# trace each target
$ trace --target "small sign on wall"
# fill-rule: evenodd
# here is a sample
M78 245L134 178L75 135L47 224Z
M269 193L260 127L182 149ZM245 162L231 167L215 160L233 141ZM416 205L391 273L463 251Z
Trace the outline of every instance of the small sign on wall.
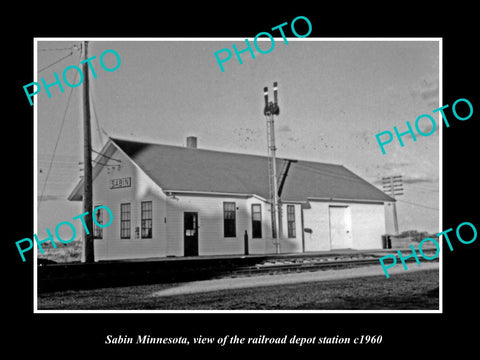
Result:
M123 188L127 187L131 187L131 177L128 177L124 178L114 179L110 180L110 189Z

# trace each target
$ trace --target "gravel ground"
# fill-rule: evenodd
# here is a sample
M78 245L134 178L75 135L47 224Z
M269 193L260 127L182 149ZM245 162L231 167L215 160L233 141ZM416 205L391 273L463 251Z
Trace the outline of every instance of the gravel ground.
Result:
M197 281L184 283L174 287L162 290L153 294L153 296L167 296L189 294L223 290L237 289L264 286L275 286L307 282L313 282L372 276L382 276L386 279L382 267L377 265L369 265L371 266L358 267L335 270L329 270L306 272L272 275L258 275L250 277L228 278ZM408 271L412 271L438 269L438 263L427 263L420 265L412 263L408 265ZM402 266L396 266L389 271L389 275L392 276L405 272Z
M38 309L73 310L260 310L356 310L414 310L438 310L439 303L438 292L439 283L438 263L426 263L419 266L413 263L406 272L400 267L394 267L388 280L380 266L369 266L358 268L275 275L264 275L242 278L219 279L187 283L150 285L48 293L39 295L38 300Z

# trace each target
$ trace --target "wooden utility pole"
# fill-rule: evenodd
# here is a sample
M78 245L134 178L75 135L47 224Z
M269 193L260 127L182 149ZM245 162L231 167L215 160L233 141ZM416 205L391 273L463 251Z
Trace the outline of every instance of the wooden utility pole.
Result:
M385 192L395 199L396 196L403 195L403 180L401 175L396 176L384 177L382 179L383 191ZM398 219L397 217L396 202L393 202L393 213L394 227L395 235L399 235Z
M83 85L83 116L84 146L84 182L83 205L83 211L87 214L84 218L86 227L89 231L88 234L84 227L84 262L89 263L94 263L94 247L93 224L92 212L93 208L92 170L91 147L91 127L90 122L91 116L90 112L89 89L89 77L88 62L84 62L83 65L82 70L84 78ZM88 59L88 42L84 41L84 60Z

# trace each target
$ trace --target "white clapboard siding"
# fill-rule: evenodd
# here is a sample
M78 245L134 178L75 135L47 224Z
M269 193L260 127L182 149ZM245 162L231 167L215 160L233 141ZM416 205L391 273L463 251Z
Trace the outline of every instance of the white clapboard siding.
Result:
M349 210L350 229L352 240L351 244L353 249L373 249L382 247L382 242L381 237L385 232L385 213L383 204L369 203L346 203L315 201L310 201L309 208L304 209L305 246L305 251L326 251L331 250L330 223L329 206L346 206Z
M250 210L250 217L248 227L249 254L263 254L268 253L269 248L268 245L269 241L271 244L271 233L270 206L262 200L255 197L249 199L247 206ZM261 223L262 225L261 230L262 234L261 238L253 238L251 211L253 204L257 204L261 205Z
M280 249L281 253L296 253L303 252L302 238L301 209L301 204L282 204L282 237L280 241ZM295 230L294 237L288 237L288 230L287 209L287 205L294 205L295 211Z
M314 201L310 201L310 207L304 209L304 217L305 251L326 251L331 249L330 245L329 224L329 220L328 203Z
M167 252L169 256L184 256L183 219L184 212L198 212L198 247L200 256L236 254L241 255L245 254L245 241L244 237L246 229L248 236L248 246L249 254L256 254L275 253L275 248L271 235L271 227L270 206L263 201L255 197L235 197L208 195L194 195L176 194L173 198L168 200L167 207L167 233L168 243ZM300 204L295 204L297 233L295 238L288 238L286 220L284 226L284 237L281 241L281 252L302 252L301 225L301 212ZM223 202L234 202L236 206L236 237L224 237ZM262 238L252 238L252 219L251 204L262 204Z
M120 167L104 166L94 180L93 195L94 206L105 205L111 209L114 217L112 224L103 229L103 239L95 239L95 260L159 257L166 256L167 251L166 242L166 226L164 220L166 215L165 196L159 187L142 171L120 152L117 151L110 157L121 160ZM152 239L141 239L141 201L152 201ZM131 233L130 239L120 239L120 207L121 203L130 203L131 217ZM131 187L110 189L110 184L112 179L122 179L131 177ZM104 223L108 222L108 214L104 212ZM137 239L135 228L139 227L139 235Z
M166 195L157 183L151 180L148 175L123 154L122 150L116 150L110 157L121 160L120 166L104 166L94 180L94 206L107 205L113 213L114 218L111 225L103 230L103 239L95 239L95 260L147 258L173 256L184 257L184 212L198 212L198 248L199 256L221 255L243 255L245 251L244 235L247 230L249 254L275 254L276 248L271 232L270 205L258 196L201 194L190 194L178 192ZM385 210L383 204L354 202L344 203L311 200L303 209L300 203L282 203L282 237L280 241L280 253L299 253L305 251L327 251L331 249L329 206L346 206L348 210L348 223L352 249L373 249L382 247L381 237L385 232ZM236 237L224 237L223 202L234 202L236 207ZM152 201L152 239L141 239L141 201ZM120 207L121 203L130 203L131 215L131 239L120 239ZM252 204L260 204L262 217L262 238L252 239ZM288 237L287 205L293 205L295 209L295 237ZM110 188L111 180L131 178L131 183L129 187ZM108 222L108 213L104 211L104 222ZM139 227L138 238L135 230Z
M378 249L382 248L382 237L386 232L384 204L351 204L352 214L352 225L353 245L354 249Z
M198 243L199 255L209 255L244 254L244 231L250 217L250 211L247 207L247 199L243 197L231 197L196 195L189 195L175 194L175 199L168 200L167 209L167 226L168 248L168 255L173 256L184 256L184 239L183 235L184 223L184 212L198 212ZM234 202L237 208L236 213L236 237L231 237L225 238L223 228L223 202Z

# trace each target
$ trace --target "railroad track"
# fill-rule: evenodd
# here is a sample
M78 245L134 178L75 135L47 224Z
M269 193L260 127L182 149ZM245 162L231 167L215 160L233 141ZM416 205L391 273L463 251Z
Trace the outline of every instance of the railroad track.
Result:
M365 258L351 259L330 260L321 258L307 258L303 259L299 258L286 259L282 260L277 260L273 263L268 261L264 263L246 267L234 269L226 275L230 277L249 276L268 274L275 274L295 272L301 272L322 270L357 267L368 265L380 265L379 260L380 256L368 255ZM416 261L411 258L405 262L410 263ZM432 261L438 262L438 258ZM428 255L428 251L424 252Z
M353 268L368 265L376 265L380 267L379 258L386 255L385 250L365 253L345 253L313 255L307 254L262 256L258 258L241 256L236 258L228 259L165 261L115 262L87 264L59 264L39 266L37 276L38 291L43 292L85 288L94 288L145 284L196 281L206 279L244 277L266 274L274 274L315 271L331 269ZM428 255L428 250L424 248L424 253ZM416 261L408 258L407 262ZM396 266L401 266L399 259Z

